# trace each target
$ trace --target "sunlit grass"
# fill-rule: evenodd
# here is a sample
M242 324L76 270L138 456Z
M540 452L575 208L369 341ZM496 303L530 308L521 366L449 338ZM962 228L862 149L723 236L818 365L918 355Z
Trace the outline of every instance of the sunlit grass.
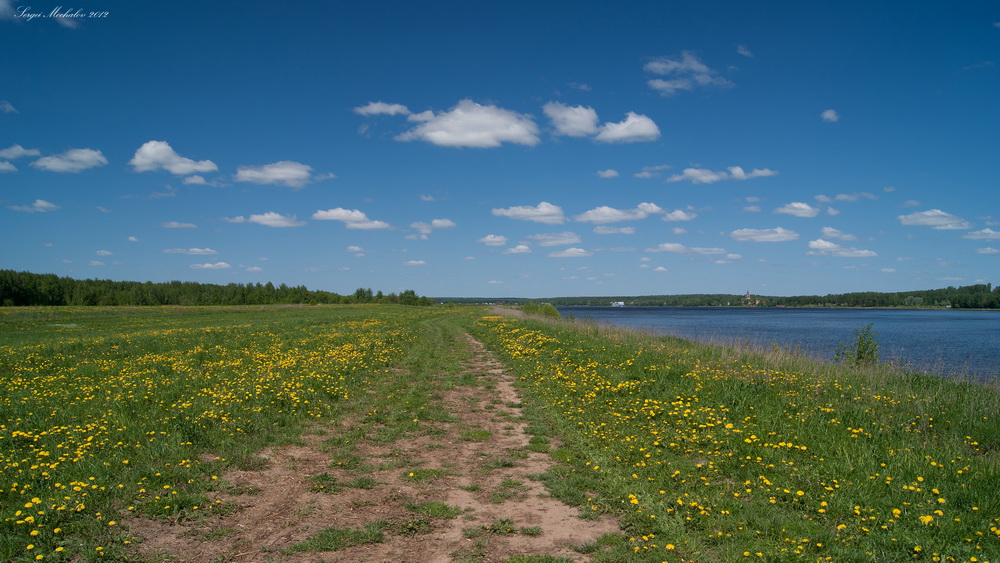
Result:
M880 365L869 368L819 364L782 349L767 355L597 327L485 317L476 332L519 375L522 397L532 415L559 435L565 446L551 453L560 464L543 477L553 495L592 512L620 515L636 560L736 561L747 558L852 561L864 560L995 561L1000 550L1000 472L998 461L1000 396L994 388L901 372Z

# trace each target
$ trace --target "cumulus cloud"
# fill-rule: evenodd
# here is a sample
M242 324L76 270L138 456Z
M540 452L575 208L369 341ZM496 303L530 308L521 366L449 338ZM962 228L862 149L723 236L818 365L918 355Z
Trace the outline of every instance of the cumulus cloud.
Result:
M17 168L9 162L4 161L0 161L0 173L16 172Z
M593 231L596 234L606 235L615 234L634 234L637 230L633 227L614 227L602 225L594 228Z
M365 213L357 209L349 210L342 208L335 208L327 210L319 210L312 215L312 218L318 220L331 220L343 222L348 229L359 229L364 230L385 229L392 228L388 222L369 219Z
M837 111L830 109L826 109L821 114L821 119L826 122L835 122L839 121L840 117Z
M660 131L657 125L649 117L632 112L628 112L625 120L615 123L606 123L601 126L595 140L608 143L625 143L652 141L660 138Z
M979 231L971 232L961 236L962 238L976 240L1000 240L1000 231L995 231L987 227Z
M513 254L530 253L532 252L530 247L524 244L520 244L505 250L501 254Z
M599 224L613 223L623 221L640 220L644 219L653 214L657 214L664 213L664 210L655 204L643 202L639 204L636 208L628 210L622 210L606 206L601 206L590 210L581 214L574 216L573 220L580 222Z
M197 225L190 223L186 223L174 221L170 221L159 224L161 228L182 228L186 229L191 228L197 228Z
M30 156L38 156L41 152L37 149L26 149L17 143L7 148L0 150L0 159L7 160L14 160L18 158Z
M391 104L379 101L380 102L371 102L364 106L354 107L353 112L366 116L377 115L410 115L411 111L406 106L399 104Z
M753 53L744 45L740 44L741 45L737 45L737 53L743 56L750 58L754 57Z
M876 252L869 250L863 250L851 247L845 247L835 243L822 239L819 239L808 242L810 250L807 254L812 255L826 255L838 257L857 258L864 258L877 256Z
M89 149L71 149L59 154L40 158L32 163L31 166L47 171L65 173L76 173L86 169L105 165L109 162L99 150Z
M670 169L670 165L657 165L655 166L649 166L643 167L642 171L636 173L632 177L645 179L650 178L659 177L662 170Z
M858 239L855 235L844 233L837 229L830 227L823 227L822 232L823 237L828 239L832 239L848 241L855 241Z
M230 218L224 218L225 221L232 223L253 223L275 228L296 227L306 225L306 222L297 220L295 215L288 216L279 214L275 212L268 212L261 214L253 214L246 218L241 216Z
M561 224L565 222L565 217L561 207L543 201L536 206L516 206L504 209L500 208L492 209L491 213L496 216L507 217L513 219L523 220L537 222L545 224Z
M567 249L550 253L546 256L556 258L571 258L592 256L592 253L580 248L572 247Z
M424 260L410 260L408 261L402 262L403 265L408 266L422 266L427 264Z
M491 148L497 147L505 142L533 146L540 142L538 135L538 128L530 116L489 105L482 105L467 99L461 101L449 111L436 113L430 111L409 115L408 120L421 123L409 131L396 136L397 141L422 140L439 146L456 147Z
M500 235L490 234L477 240L476 242L482 243L488 246L504 246L507 242L508 239L504 236Z
M417 222L411 223L410 227L416 230L417 234L408 236L407 238L414 238L423 240L427 239L434 229L449 228L455 227L456 223L448 219L433 219L430 223L424 222Z
M771 229L752 229L748 228L735 230L730 233L731 238L738 241L745 242L781 242L795 240L799 237L799 233L779 227Z
M679 209L678 209L664 215L663 220L666 221L678 222L681 221L689 221L694 219L698 216L697 213L689 212Z
M938 209L930 209L932 210L897 216L898 220L904 225L911 226L928 226L937 230L960 230L973 228L971 224L962 218Z
M593 108L581 106L568 106L558 102L550 102L543 106L543 111L550 120L557 134L574 137L585 137L598 133L598 117L596 112Z
M560 233L538 234L529 236L526 238L533 240L540 246L546 247L551 246L564 246L581 242L581 238L575 233L567 231Z
M606 179L619 177L619 171L612 169L602 170L597 172L597 176L601 178L605 178Z
M744 180L777 175L779 173L766 168L762 169L752 169L751 173L746 173L742 167L736 166L727 167L727 171L714 171L702 168L685 168L681 174L674 175L667 179L668 182L674 182L688 180L696 184L703 184L714 183L719 181L732 179L737 180Z
M192 264L189 268L196 269L228 269L232 267L231 265L225 262L219 262L215 263Z
M665 252L681 254L693 254L710 255L725 254L727 250L720 248L688 247L679 243L662 243L654 247L646 248L645 252Z
M280 161L272 164L260 166L240 166L234 177L235 181L262 184L281 184L289 187L300 188L310 181L312 168L304 164L292 161Z
M702 87L732 87L733 83L721 76L714 70L704 64L698 56L689 51L683 51L680 57L660 57L647 62L643 67L645 71L665 77L649 80L646 84L664 96L669 96L681 91L689 91Z
M176 175L183 175L216 171L218 167L215 163L209 160L197 161L178 155L168 143L164 141L151 140L145 143L138 149L128 164L137 172L153 171L160 169L166 170Z
M779 214L788 214L798 217L809 218L817 216L820 210L821 209L813 207L806 203L800 202L792 202L774 210L774 213Z
M824 195L819 195L815 196L815 200L825 203L829 203L834 201L849 202L855 202L861 199L865 199L874 200L878 199L876 195L866 192L858 192L850 194L842 193L832 197Z
M175 249L166 249L162 252L167 253L177 254L196 255L212 255L217 254L217 251L210 248L192 248L188 249L179 248Z
M47 201L40 199L36 199L32 204L20 206L9 206L9 209L16 211L31 213L42 213L54 211L59 209L59 206Z

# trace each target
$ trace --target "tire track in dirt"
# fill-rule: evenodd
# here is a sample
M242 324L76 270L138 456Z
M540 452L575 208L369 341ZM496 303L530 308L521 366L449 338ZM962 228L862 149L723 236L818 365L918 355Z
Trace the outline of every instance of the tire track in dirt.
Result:
M444 384L429 408L441 409L427 421L419 421L419 429L393 441L378 440L372 432L348 445L343 437L358 426L356 419L326 428L319 426L301 437L301 444L259 451L261 469L229 470L221 477L227 485L214 500L218 506L233 508L231 513L205 521L173 524L142 519L126 521L139 541L136 552L151 560L241 562L486 562L503 561L515 555L547 555L585 562L589 558L571 548L620 530L611 518L580 519L580 510L550 497L536 477L554 465L550 455L528 449L530 439L520 415L520 401L510 375L482 344L466 334L469 353L460 373L451 380L467 384ZM331 551L291 551L294 546L329 528L358 530L382 521L383 541ZM453 507L452 514L426 513L428 508Z

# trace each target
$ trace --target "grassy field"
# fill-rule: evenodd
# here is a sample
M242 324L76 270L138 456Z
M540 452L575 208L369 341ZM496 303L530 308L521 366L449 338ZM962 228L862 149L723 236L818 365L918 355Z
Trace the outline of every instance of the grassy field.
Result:
M600 561L864 561L998 561L1000 552L1000 393L994 388L887 370L816 364L779 351L766 356L587 325L493 316L478 308L435 309L382 306L262 308L0 308L0 561L122 559L131 537L117 521L132 514L179 521L228 509L210 501L224 467L252 467L259 447L295 437L310 422L395 404L395 415L378 414L381 433L404 436L427 401L422 389L398 373L435 373L462 333L469 332L495 351L517 378L536 449L552 451L553 467L542 477L552 494L580 508L581 519L604 513L621 517L624 541L578 547Z

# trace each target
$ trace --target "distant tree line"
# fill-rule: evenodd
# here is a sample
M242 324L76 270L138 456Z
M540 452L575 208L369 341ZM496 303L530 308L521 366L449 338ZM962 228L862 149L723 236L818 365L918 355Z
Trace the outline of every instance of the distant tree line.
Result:
M632 296L572 297L545 298L545 301L557 306L607 306L614 302L624 302L626 306L699 306L703 307L720 306L816 307L872 307L943 308L1000 309L1000 287L995 289L988 283L960 287L902 292L860 292L819 296L767 296L753 295L748 299L746 295L726 294L700 294Z
M49 274L38 274L0 269L0 306L58 306L62 305L83 306L213 305L333 304L368 303L390 303L408 305L433 305L432 300L417 295L412 289L399 294L374 292L369 288L360 288L349 296L326 291L310 290L303 286L294 286L253 283L244 284L234 283L223 285L175 281L163 283L100 280L91 279L81 280Z

